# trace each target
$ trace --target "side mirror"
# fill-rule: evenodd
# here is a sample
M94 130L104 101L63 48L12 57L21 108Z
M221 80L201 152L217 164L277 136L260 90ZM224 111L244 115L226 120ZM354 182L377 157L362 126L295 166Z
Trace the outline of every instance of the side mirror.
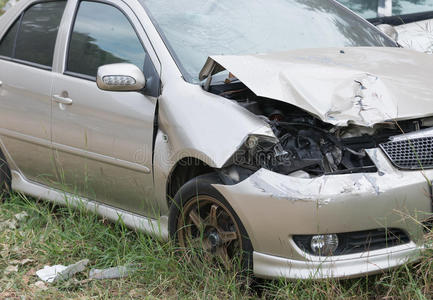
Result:
M398 33L396 29L392 26L388 24L379 24L381 25L377 25L378 29L380 30L392 39L397 42L398 40Z
M139 91L143 89L146 84L146 80L144 75L142 71L136 66L132 64L126 63L120 63L114 64L104 65L98 68L97 77L97 85L99 89L109 91Z

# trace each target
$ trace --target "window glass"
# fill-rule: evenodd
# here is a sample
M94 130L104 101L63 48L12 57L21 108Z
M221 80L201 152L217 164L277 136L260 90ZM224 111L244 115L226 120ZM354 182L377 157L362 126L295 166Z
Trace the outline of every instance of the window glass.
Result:
M433 11L433 0L393 0L393 15L400 15L407 14L424 12L429 11Z
M334 1L328 0L235 0L142 0L152 15L154 21L161 32L163 37L181 66L187 79L194 82L199 82L199 73L205 63L208 56L217 55L238 55L268 53L308 48L388 46L393 47L395 43L386 37L370 24L350 13Z
M375 18L377 17L378 7L378 0L339 0L337 1L341 3L360 15L365 18Z
M86 75L96 77L98 67L106 64L119 63L131 63L143 69L145 58L145 51L132 26L124 14L115 7L105 4L94 2L83 1L80 5L71 38L68 55L67 71Z
M46 66L52 66L53 56L56 39L59 26L66 3L66 1L57 1L55 2L47 2L35 4L25 12L21 22L21 26L19 30L15 53L15 58L18 59Z
M12 53L16 35L19 25L19 19L21 18L18 18L5 35L0 44L0 56L12 57L13 53Z

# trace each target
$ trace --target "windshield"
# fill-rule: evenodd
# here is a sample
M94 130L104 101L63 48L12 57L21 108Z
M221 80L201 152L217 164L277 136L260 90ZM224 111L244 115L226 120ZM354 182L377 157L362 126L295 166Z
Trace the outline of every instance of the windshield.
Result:
M386 0L382 5L389 5L389 14L385 8L383 11L385 16L392 16L409 14L414 13L420 13L429 11L433 11L433 0ZM344 5L345 5L365 18L375 18L380 16L379 13L380 10L379 5L379 0L337 0ZM390 3L384 3L388 1Z
M361 18L357 17L337 3L331 0L177 0L141 0L147 8L155 23L185 76L188 81L198 82L198 75L208 56L225 54L230 55L251 54L275 52L304 48L348 47L357 46L396 46L393 42Z

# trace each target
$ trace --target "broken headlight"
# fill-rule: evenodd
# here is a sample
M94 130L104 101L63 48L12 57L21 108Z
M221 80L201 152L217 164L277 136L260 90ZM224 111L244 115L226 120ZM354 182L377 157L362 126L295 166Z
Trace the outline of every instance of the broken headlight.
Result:
M291 154L284 150L280 142L277 138L271 136L255 135L249 135L240 150L236 154L234 158L234 164L250 169L256 170L261 168L265 168L274 171L279 171L282 166L287 164L287 161Z
M258 169L259 167L256 163L261 160L265 160L265 157L269 155L272 151L273 146L278 143L278 139L270 137L257 135L249 135L235 154L232 159L233 164L245 167L251 169Z
M332 174L342 174L360 172L373 172L378 171L363 149L357 151L350 148L346 141L341 139L332 129L326 129L305 123L292 123L276 121L270 123L273 130L274 136L263 134L252 134L247 137L241 147L234 157L234 165L254 171L263 168L280 174L287 175L300 171L304 171L310 176L318 176Z

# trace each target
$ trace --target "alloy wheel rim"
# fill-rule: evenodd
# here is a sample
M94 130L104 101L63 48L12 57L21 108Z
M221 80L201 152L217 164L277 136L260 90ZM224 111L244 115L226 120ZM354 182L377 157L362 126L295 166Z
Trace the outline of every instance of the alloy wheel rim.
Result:
M230 211L222 204L213 197L206 195L198 195L187 202L183 209L183 213L178 221L178 239L180 246L186 249L191 248L198 250L203 253L203 257L209 261L216 261L223 264L226 269L231 269L232 265L231 261L235 258L241 258L242 254L242 241L239 227Z

